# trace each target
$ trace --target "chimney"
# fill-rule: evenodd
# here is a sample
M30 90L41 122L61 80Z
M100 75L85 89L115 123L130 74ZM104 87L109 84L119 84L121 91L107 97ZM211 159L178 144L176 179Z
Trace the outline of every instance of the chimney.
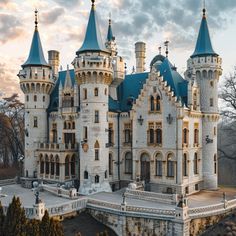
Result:
M51 66L53 71L53 75L56 75L57 77L59 65L60 62L59 59L59 51L54 50L50 50L49 52L48 50L48 62L50 66Z
M145 62L146 54L145 56L146 52L146 44L143 42L136 42L135 45L136 62L136 73L141 73L145 71Z

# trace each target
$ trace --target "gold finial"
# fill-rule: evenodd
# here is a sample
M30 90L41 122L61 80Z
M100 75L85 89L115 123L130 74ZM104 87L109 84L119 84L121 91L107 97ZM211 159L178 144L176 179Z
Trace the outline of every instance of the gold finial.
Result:
M38 28L38 11L39 10L35 9L35 30L39 29Z

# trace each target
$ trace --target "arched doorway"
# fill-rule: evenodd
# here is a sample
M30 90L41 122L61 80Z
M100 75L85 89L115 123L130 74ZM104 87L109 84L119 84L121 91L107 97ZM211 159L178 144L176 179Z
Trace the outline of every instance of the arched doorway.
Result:
M150 181L150 158L148 154L147 153L143 153L141 156L141 180L143 180L146 182L144 183L149 183Z

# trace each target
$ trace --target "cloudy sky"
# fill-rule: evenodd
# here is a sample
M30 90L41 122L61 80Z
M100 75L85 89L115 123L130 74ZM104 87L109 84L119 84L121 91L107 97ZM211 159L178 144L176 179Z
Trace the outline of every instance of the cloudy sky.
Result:
M18 81L16 74L28 56L30 46L34 27L34 10L36 6L39 11L39 29L45 55L47 59L47 51L53 49L60 51L61 61L62 68L66 68L66 65L71 63L75 55L76 50L79 49L83 40L91 4L91 0L0 0L0 94L10 95L14 92L20 92ZM168 39L170 42L170 60L178 67L178 71L183 73L186 67L186 61L194 50L196 40L202 13L202 0L96 0L96 7L99 17L101 32L105 39L106 34L109 14L110 12L112 16L113 26L113 32L116 38L120 55L124 57L130 71L135 64L134 45L136 41L144 41L147 45L147 52L146 67L148 71L151 59L158 53L158 47L163 46L163 42ZM213 45L215 50L223 59L224 76L230 72L236 64L236 19L235 15L236 11L236 0L206 0L208 24L210 29Z

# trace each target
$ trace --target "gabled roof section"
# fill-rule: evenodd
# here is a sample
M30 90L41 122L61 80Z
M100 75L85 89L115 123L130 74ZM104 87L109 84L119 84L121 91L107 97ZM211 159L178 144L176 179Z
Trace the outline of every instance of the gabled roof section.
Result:
M107 51L104 44L103 43L101 35L97 18L96 10L95 9L94 0L92 0L92 5L91 9L88 23L85 38L82 46L76 53L77 55L82 52L91 51L102 51L107 52Z
M35 30L34 32L32 41L30 51L28 58L24 64L23 63L22 67L31 66L49 66L49 65L46 61L44 55L40 38L37 25L38 25L37 16L38 11L36 9L35 14Z
M65 80L64 87L65 88L71 89L72 87L72 81L69 69L69 66L67 66L66 76Z
M61 71L60 70L59 75L54 88L50 96L50 103L48 108L48 112L58 111L59 101L59 90L60 84L63 88L65 85L66 77L67 73L69 73L71 80L72 84L72 88L74 86L75 82L75 73L73 69L66 71Z
M218 56L218 54L214 52L212 45L209 31L206 16L206 11L207 10L203 9L203 15L202 19L198 36L196 45L195 50L191 57L192 58L196 57L197 56L210 56L208 55Z

